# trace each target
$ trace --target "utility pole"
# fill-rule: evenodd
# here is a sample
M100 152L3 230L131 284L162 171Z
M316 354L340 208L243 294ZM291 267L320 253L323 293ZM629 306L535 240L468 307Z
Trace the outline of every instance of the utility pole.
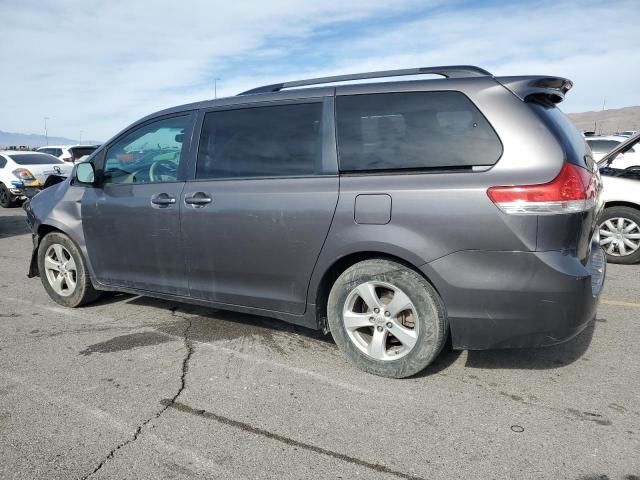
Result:
M47 120L50 118L46 116L44 118L44 126L45 134L46 144L48 147L48 137L47 124Z
M212 80L214 80L214 99L218 98L217 97L217 81L221 79L217 77L216 77Z

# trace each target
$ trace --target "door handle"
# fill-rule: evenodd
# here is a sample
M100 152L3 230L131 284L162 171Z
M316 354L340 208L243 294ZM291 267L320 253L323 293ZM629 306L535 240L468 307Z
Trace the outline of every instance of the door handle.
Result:
M212 202L212 198L203 192L197 192L192 195L188 196L184 198L185 203L193 206L196 208L201 208Z
M169 195L165 193L162 193L151 196L151 203L160 207L165 208L176 203L176 198Z

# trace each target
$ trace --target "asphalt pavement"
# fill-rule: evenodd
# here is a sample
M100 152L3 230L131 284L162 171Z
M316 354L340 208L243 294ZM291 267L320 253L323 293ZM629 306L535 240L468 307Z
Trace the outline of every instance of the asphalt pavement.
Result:
M38 278L26 279L31 244L21 209L0 209L0 479L186 479L199 478L234 479L476 479L640 479L640 266L609 265L606 287L596 321L578 337L567 344L541 349L462 352L447 350L422 375L401 381L371 376L352 367L329 337L271 319L122 294L110 294L97 303L78 309L65 309L49 300Z

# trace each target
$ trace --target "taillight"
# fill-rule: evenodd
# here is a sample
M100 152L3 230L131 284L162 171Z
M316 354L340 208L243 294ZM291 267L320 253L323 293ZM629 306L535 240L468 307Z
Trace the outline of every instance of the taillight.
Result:
M591 172L586 169L566 162L557 177L549 183L535 185L513 186L502 186L490 187L486 193L496 206L505 213L521 215L549 215L581 212L589 210L595 206L598 192L596 180Z
M19 179L25 181L35 180L35 178L31 172L28 169L24 168L18 168L13 171L12 174Z

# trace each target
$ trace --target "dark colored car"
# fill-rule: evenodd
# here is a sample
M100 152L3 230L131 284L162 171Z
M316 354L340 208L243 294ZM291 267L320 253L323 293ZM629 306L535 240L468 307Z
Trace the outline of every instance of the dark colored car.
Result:
M419 372L437 356L450 334L454 349L479 349L552 345L574 337L594 319L605 272L604 254L598 244L597 217L601 209L599 174L584 139L556 105L573 85L566 79L545 76L495 77L478 67L454 66L359 74L269 85L233 97L169 108L138 121L101 146L87 162L76 165L73 177L38 194L26 208L35 243L30 275L39 275L52 300L72 308L96 299L100 291L116 290L268 316L330 333L342 351L360 368L379 375L402 378ZM444 79L329 85L334 82L419 74L440 74Z

